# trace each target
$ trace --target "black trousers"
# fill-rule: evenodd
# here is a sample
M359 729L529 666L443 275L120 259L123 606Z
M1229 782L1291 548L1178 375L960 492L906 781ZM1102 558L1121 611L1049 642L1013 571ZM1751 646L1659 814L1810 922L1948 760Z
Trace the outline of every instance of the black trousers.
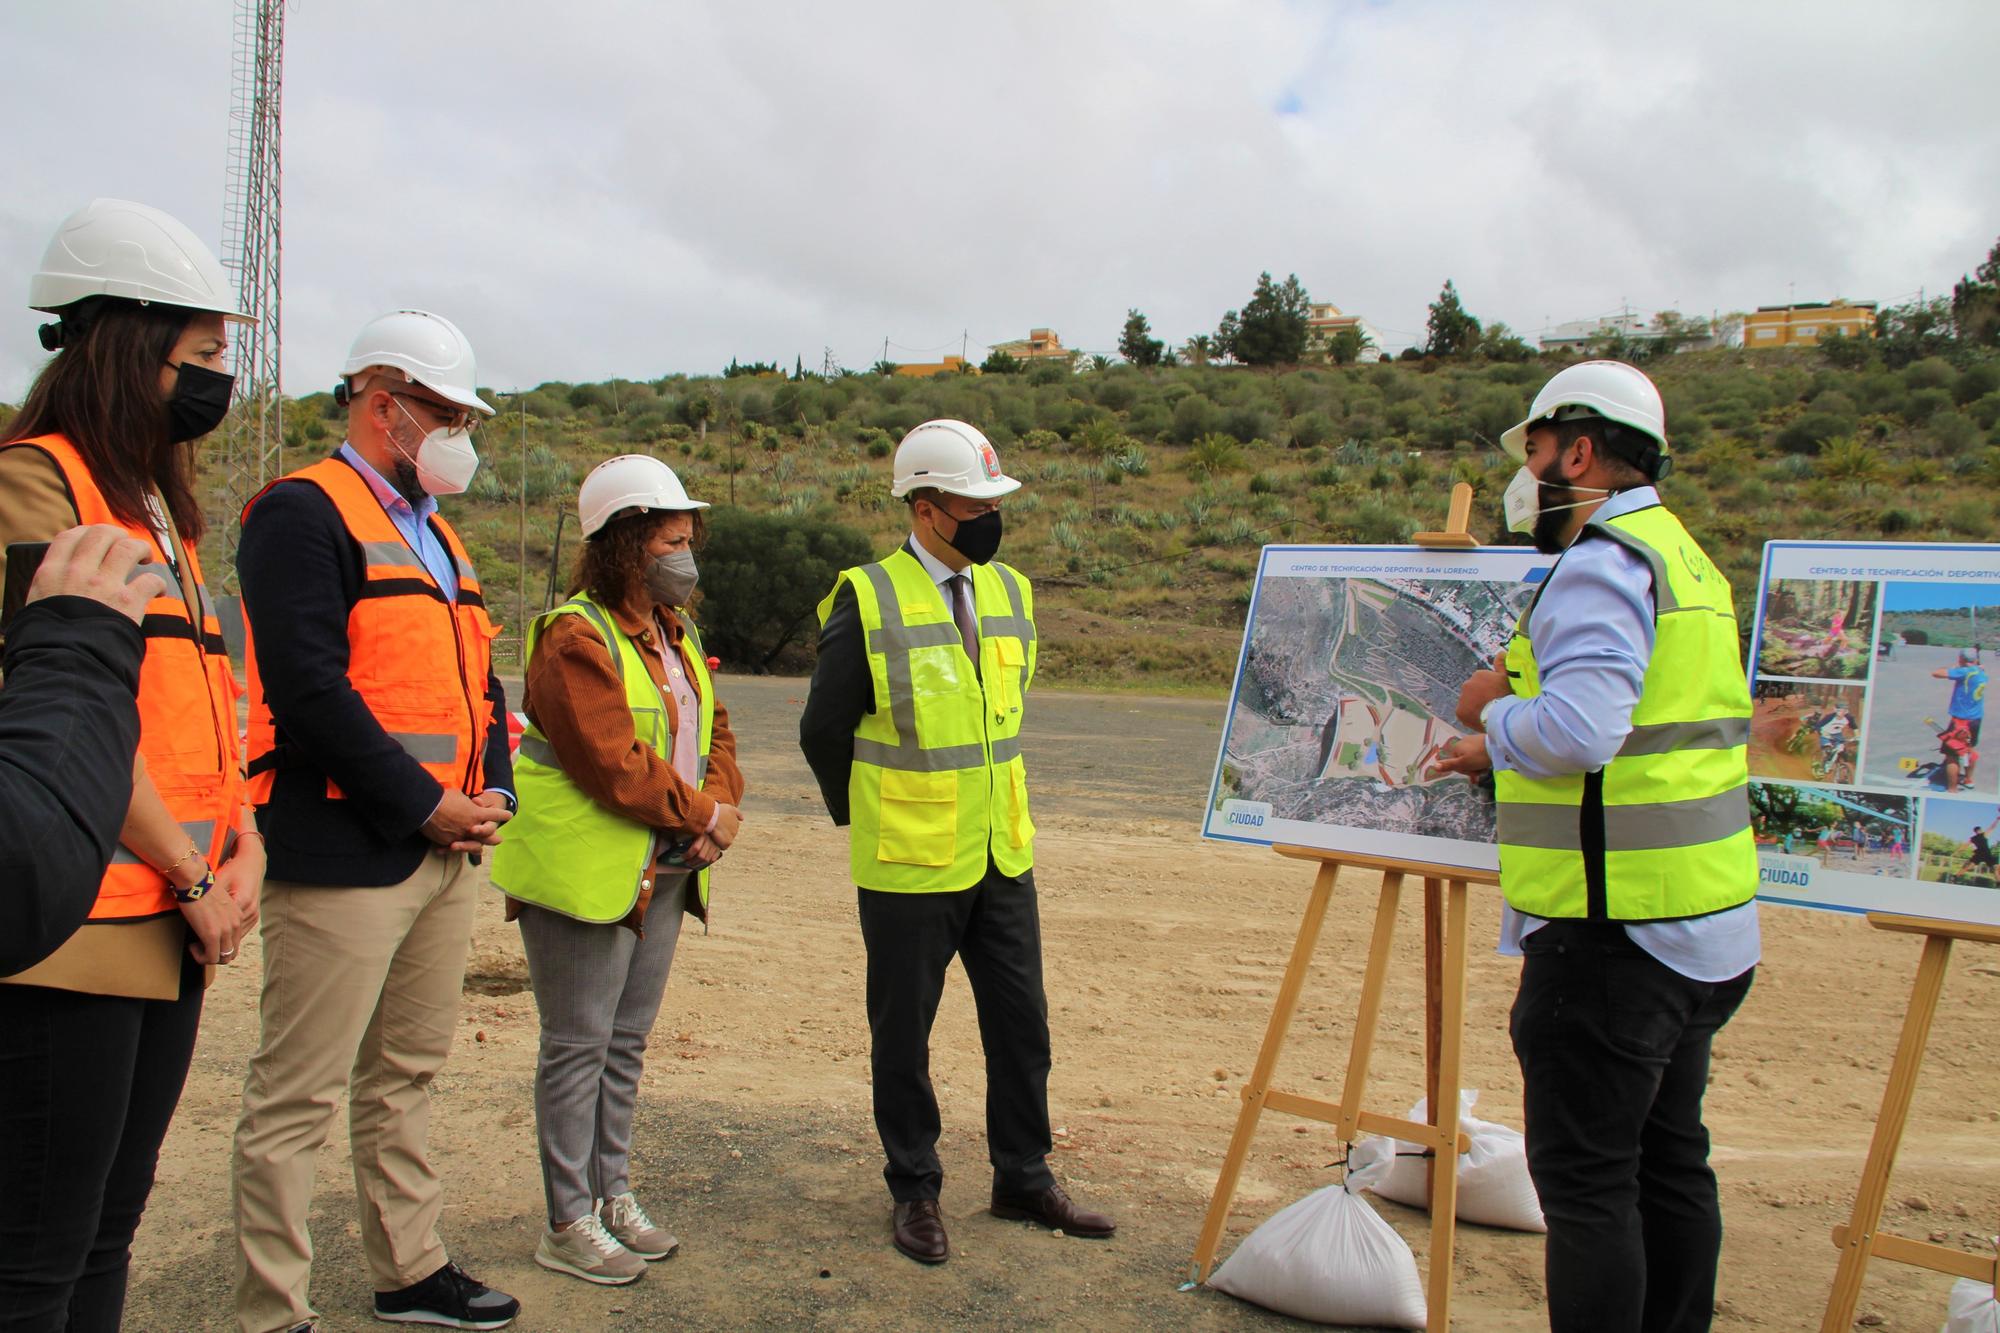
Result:
M1523 1074L1526 1156L1548 1225L1545 1278L1553 1333L1683 1333L1710 1328L1723 1227L1702 1112L1713 1035L1732 1017L1750 988L1754 968L1727 982L1703 983L1683 976L1650 956L1617 924L1556 920L1522 940L1525 960L1509 1026Z
M0 986L0 1329L12 1333L116 1333L122 1317L132 1242L152 1187L159 1151L179 1099L195 1044L203 999L202 970L186 960L179 999L165 1002L86 994L31 986Z
M1052 1150L1046 1092L1051 1060L1038 911L1032 871L1017 878L999 873L989 862L986 876L971 889L949 893L898 893L858 889L860 922L867 953L867 1007L871 1031L874 1116L887 1159L884 1174L893 1198L900 1202L939 1198L944 1173L935 1149L941 1122L929 1071L929 1038L951 959L960 957L973 992L985 1057L987 1138L995 1192L1034 1193L1054 1183L1045 1159Z

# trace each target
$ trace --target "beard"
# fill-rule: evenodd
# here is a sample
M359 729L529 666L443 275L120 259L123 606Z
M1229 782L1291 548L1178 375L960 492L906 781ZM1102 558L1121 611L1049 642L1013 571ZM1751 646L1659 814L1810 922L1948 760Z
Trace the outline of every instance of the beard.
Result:
M1531 534L1533 544L1538 551L1544 554L1555 555L1562 553L1566 546L1562 535L1570 516L1570 511L1563 510L1553 513L1544 512L1538 515Z
M421 439L414 446L406 445L396 430L391 430L389 442L395 454L390 480L395 489L413 506L419 504L428 494L421 484L413 458L417 448L421 446Z
M1557 555L1565 549L1563 534L1574 511L1567 508L1551 508L1571 504L1577 497L1569 488L1543 480L1541 494L1542 507L1531 530L1532 541L1537 550L1544 554Z

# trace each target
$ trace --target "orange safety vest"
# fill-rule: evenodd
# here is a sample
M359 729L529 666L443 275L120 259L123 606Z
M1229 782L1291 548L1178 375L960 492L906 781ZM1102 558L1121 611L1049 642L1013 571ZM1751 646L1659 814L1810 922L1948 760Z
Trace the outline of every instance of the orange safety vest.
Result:
M158 534L148 524L127 522L112 513L83 456L65 437L52 435L23 440L7 447L33 447L47 454L62 471L82 524L108 524L145 543L169 586L165 594L148 604L141 626L145 646L137 698L141 729L139 749L151 780L168 809L213 866L222 862L243 800L241 756L235 722L238 689L195 549L186 545L179 551L195 589L196 604L189 606ZM123 920L167 914L177 910L170 884L162 874L120 844L115 851L90 914L91 920Z
M482 753L493 715L486 691L490 673L490 640L499 632L487 615L479 583L458 536L441 517L433 517L456 567L460 593L454 605L388 515L369 484L345 460L333 456L279 480L313 483L332 500L363 560L364 584L348 615L349 681L385 731L444 788L476 796L482 789ZM277 771L286 762L260 678L253 646L246 649L250 703L247 742L250 801L258 807L269 803ZM254 621L246 605L246 644L254 644ZM326 797L341 800L344 794L329 777ZM246 520L267 487L243 509Z

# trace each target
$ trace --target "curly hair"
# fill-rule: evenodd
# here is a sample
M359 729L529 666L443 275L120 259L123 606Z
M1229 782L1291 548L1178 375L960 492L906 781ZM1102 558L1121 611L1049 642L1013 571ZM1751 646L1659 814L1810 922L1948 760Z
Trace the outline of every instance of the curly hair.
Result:
M705 544L706 528L701 511L643 510L613 518L605 527L582 543L570 589L570 596L585 590L599 603L610 608L624 607L643 592L647 559L645 547L676 513L686 513L692 520L691 548L698 550Z

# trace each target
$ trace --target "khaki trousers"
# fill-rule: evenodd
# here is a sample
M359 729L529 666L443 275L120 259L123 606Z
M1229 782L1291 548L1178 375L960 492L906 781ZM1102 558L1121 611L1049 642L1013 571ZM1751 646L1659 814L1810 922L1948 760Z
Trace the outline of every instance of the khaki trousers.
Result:
M237 1327L244 1333L272 1333L315 1318L307 1293L313 1251L307 1224L317 1151L327 1138L340 1098L348 1096L351 1152L364 1250L377 1291L398 1290L428 1277L448 1260L436 1228L442 1206L441 1182L427 1155L431 1081L444 1063L455 1032L478 884L465 855L433 852L407 881L391 887L331 887L267 880L262 897L263 977L260 1044L249 1068L233 1154L236 1220L241 1259L236 1294Z

